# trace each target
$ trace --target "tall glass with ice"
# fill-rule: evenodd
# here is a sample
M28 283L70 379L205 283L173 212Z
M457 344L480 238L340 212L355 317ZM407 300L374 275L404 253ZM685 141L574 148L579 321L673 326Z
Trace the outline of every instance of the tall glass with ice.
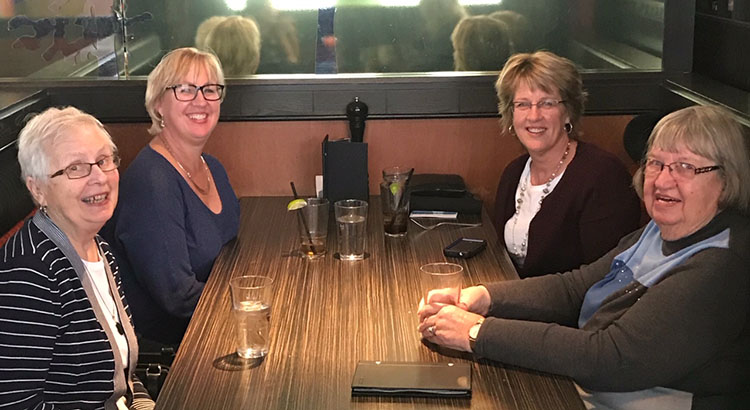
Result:
M237 331L237 354L244 359L263 357L268 353L272 291L273 279L269 277L252 275L234 278L230 280L230 285L232 304L232 313Z

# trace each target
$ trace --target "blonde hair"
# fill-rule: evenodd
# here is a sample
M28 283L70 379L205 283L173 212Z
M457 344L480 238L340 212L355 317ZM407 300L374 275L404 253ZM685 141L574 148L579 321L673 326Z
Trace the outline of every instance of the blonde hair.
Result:
M568 59L547 51L538 51L533 53L519 53L510 57L500 73L495 85L499 102L498 109L501 116L501 126L505 129L509 129L513 122L513 101L517 90L521 83L527 84L531 89L539 89L548 93L558 92L565 107L571 123L575 130L583 113L586 96L580 74L574 63Z
M261 40L260 32L255 21L249 18L240 16L231 16L220 22L211 29L205 40L204 46L206 50L213 51L221 62L226 75L251 75L256 72L260 62Z
M488 16L473 16L462 19L456 26L451 35L454 52L454 65L456 71L496 71L500 69L508 58L513 52L513 47L510 37L510 31L506 23Z
M48 151L47 147L57 139L65 134L74 130L76 126L85 125L93 126L100 130L107 137L113 153L118 152L111 137L98 119L73 107L67 107L59 108L51 107L40 113L33 116L19 133L18 142L18 159L21 169L21 179L25 182L28 177L41 181L46 181L49 177L49 171L50 155L54 153Z
M166 54L148 76L145 99L145 106L153 124L148 130L151 135L158 135L162 129L160 125L162 118L156 110L158 103L164 95L167 87L174 85L195 70L204 70L212 82L224 85L224 76L220 62L216 56L208 52L189 47L176 49ZM226 89L222 99L226 94Z
M647 154L655 147L672 153L684 148L695 154L706 158L721 166L720 173L724 182L724 187L719 199L719 209L730 208L747 214L750 209L750 159L747 146L740 126L726 109L716 106L692 106L674 112L661 119L654 128L647 142ZM645 162L633 175L633 185L639 196L643 199L644 171Z
M195 38L195 47L202 50L206 48L206 40L210 31L214 28L220 23L227 19L227 16L212 16L202 22L198 27L196 31Z

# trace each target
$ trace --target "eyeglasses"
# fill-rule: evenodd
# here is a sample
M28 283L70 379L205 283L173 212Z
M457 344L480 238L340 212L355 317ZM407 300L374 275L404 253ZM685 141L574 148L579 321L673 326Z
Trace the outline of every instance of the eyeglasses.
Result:
M206 84L202 86L198 86L191 84L179 84L171 86L165 88L170 89L174 92L175 98L179 101L192 101L197 97L198 91L201 91L205 100L210 101L215 101L219 100L223 97L223 93L225 86L220 84Z
M71 164L64 168L50 175L49 178L53 178L65 174L68 179L79 179L84 178L90 175L92 171L92 167L96 165L104 172L110 172L119 167L121 159L116 153L102 158L97 161L92 163L78 162Z
M533 105L539 109L545 111L549 111L551 110L560 104L565 102L565 100L544 99L536 103L532 103L527 101L513 101L512 103L514 111L525 112L530 111Z
M696 167L691 164L683 162L675 162L667 164L655 159L648 159L645 164L645 174L652 176L660 175L664 167L668 168L670 173L673 177L685 180L689 180L693 179L695 175L722 169L723 167L719 165L715 165L703 167Z

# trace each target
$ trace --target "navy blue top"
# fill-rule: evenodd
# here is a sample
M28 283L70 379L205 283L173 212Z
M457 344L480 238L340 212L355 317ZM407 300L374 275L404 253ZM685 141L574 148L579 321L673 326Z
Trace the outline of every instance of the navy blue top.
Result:
M102 235L108 239L118 258L124 289L130 303L136 331L139 335L162 343L175 344L180 342L204 287L215 259L223 246L237 235L239 223L239 203L230 184L225 170L217 159L207 154L203 155L211 171L222 205L221 213L215 215L194 192L179 172L160 154L147 145L142 149L121 178L119 202L112 218L102 231Z

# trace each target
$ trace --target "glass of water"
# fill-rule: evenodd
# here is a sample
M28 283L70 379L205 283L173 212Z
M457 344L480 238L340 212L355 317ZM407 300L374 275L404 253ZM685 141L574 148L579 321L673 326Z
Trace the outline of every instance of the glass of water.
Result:
M338 232L338 257L342 260L361 260L365 258L365 249L366 227L368 208L368 202L361 200L348 199L338 201L334 203L334 208Z
M268 353L269 345L269 339L271 304L273 279L266 276L256 276L252 275L234 278L230 280L230 285L232 304L232 313L237 331L238 342L237 353L240 357L246 359L263 357Z

